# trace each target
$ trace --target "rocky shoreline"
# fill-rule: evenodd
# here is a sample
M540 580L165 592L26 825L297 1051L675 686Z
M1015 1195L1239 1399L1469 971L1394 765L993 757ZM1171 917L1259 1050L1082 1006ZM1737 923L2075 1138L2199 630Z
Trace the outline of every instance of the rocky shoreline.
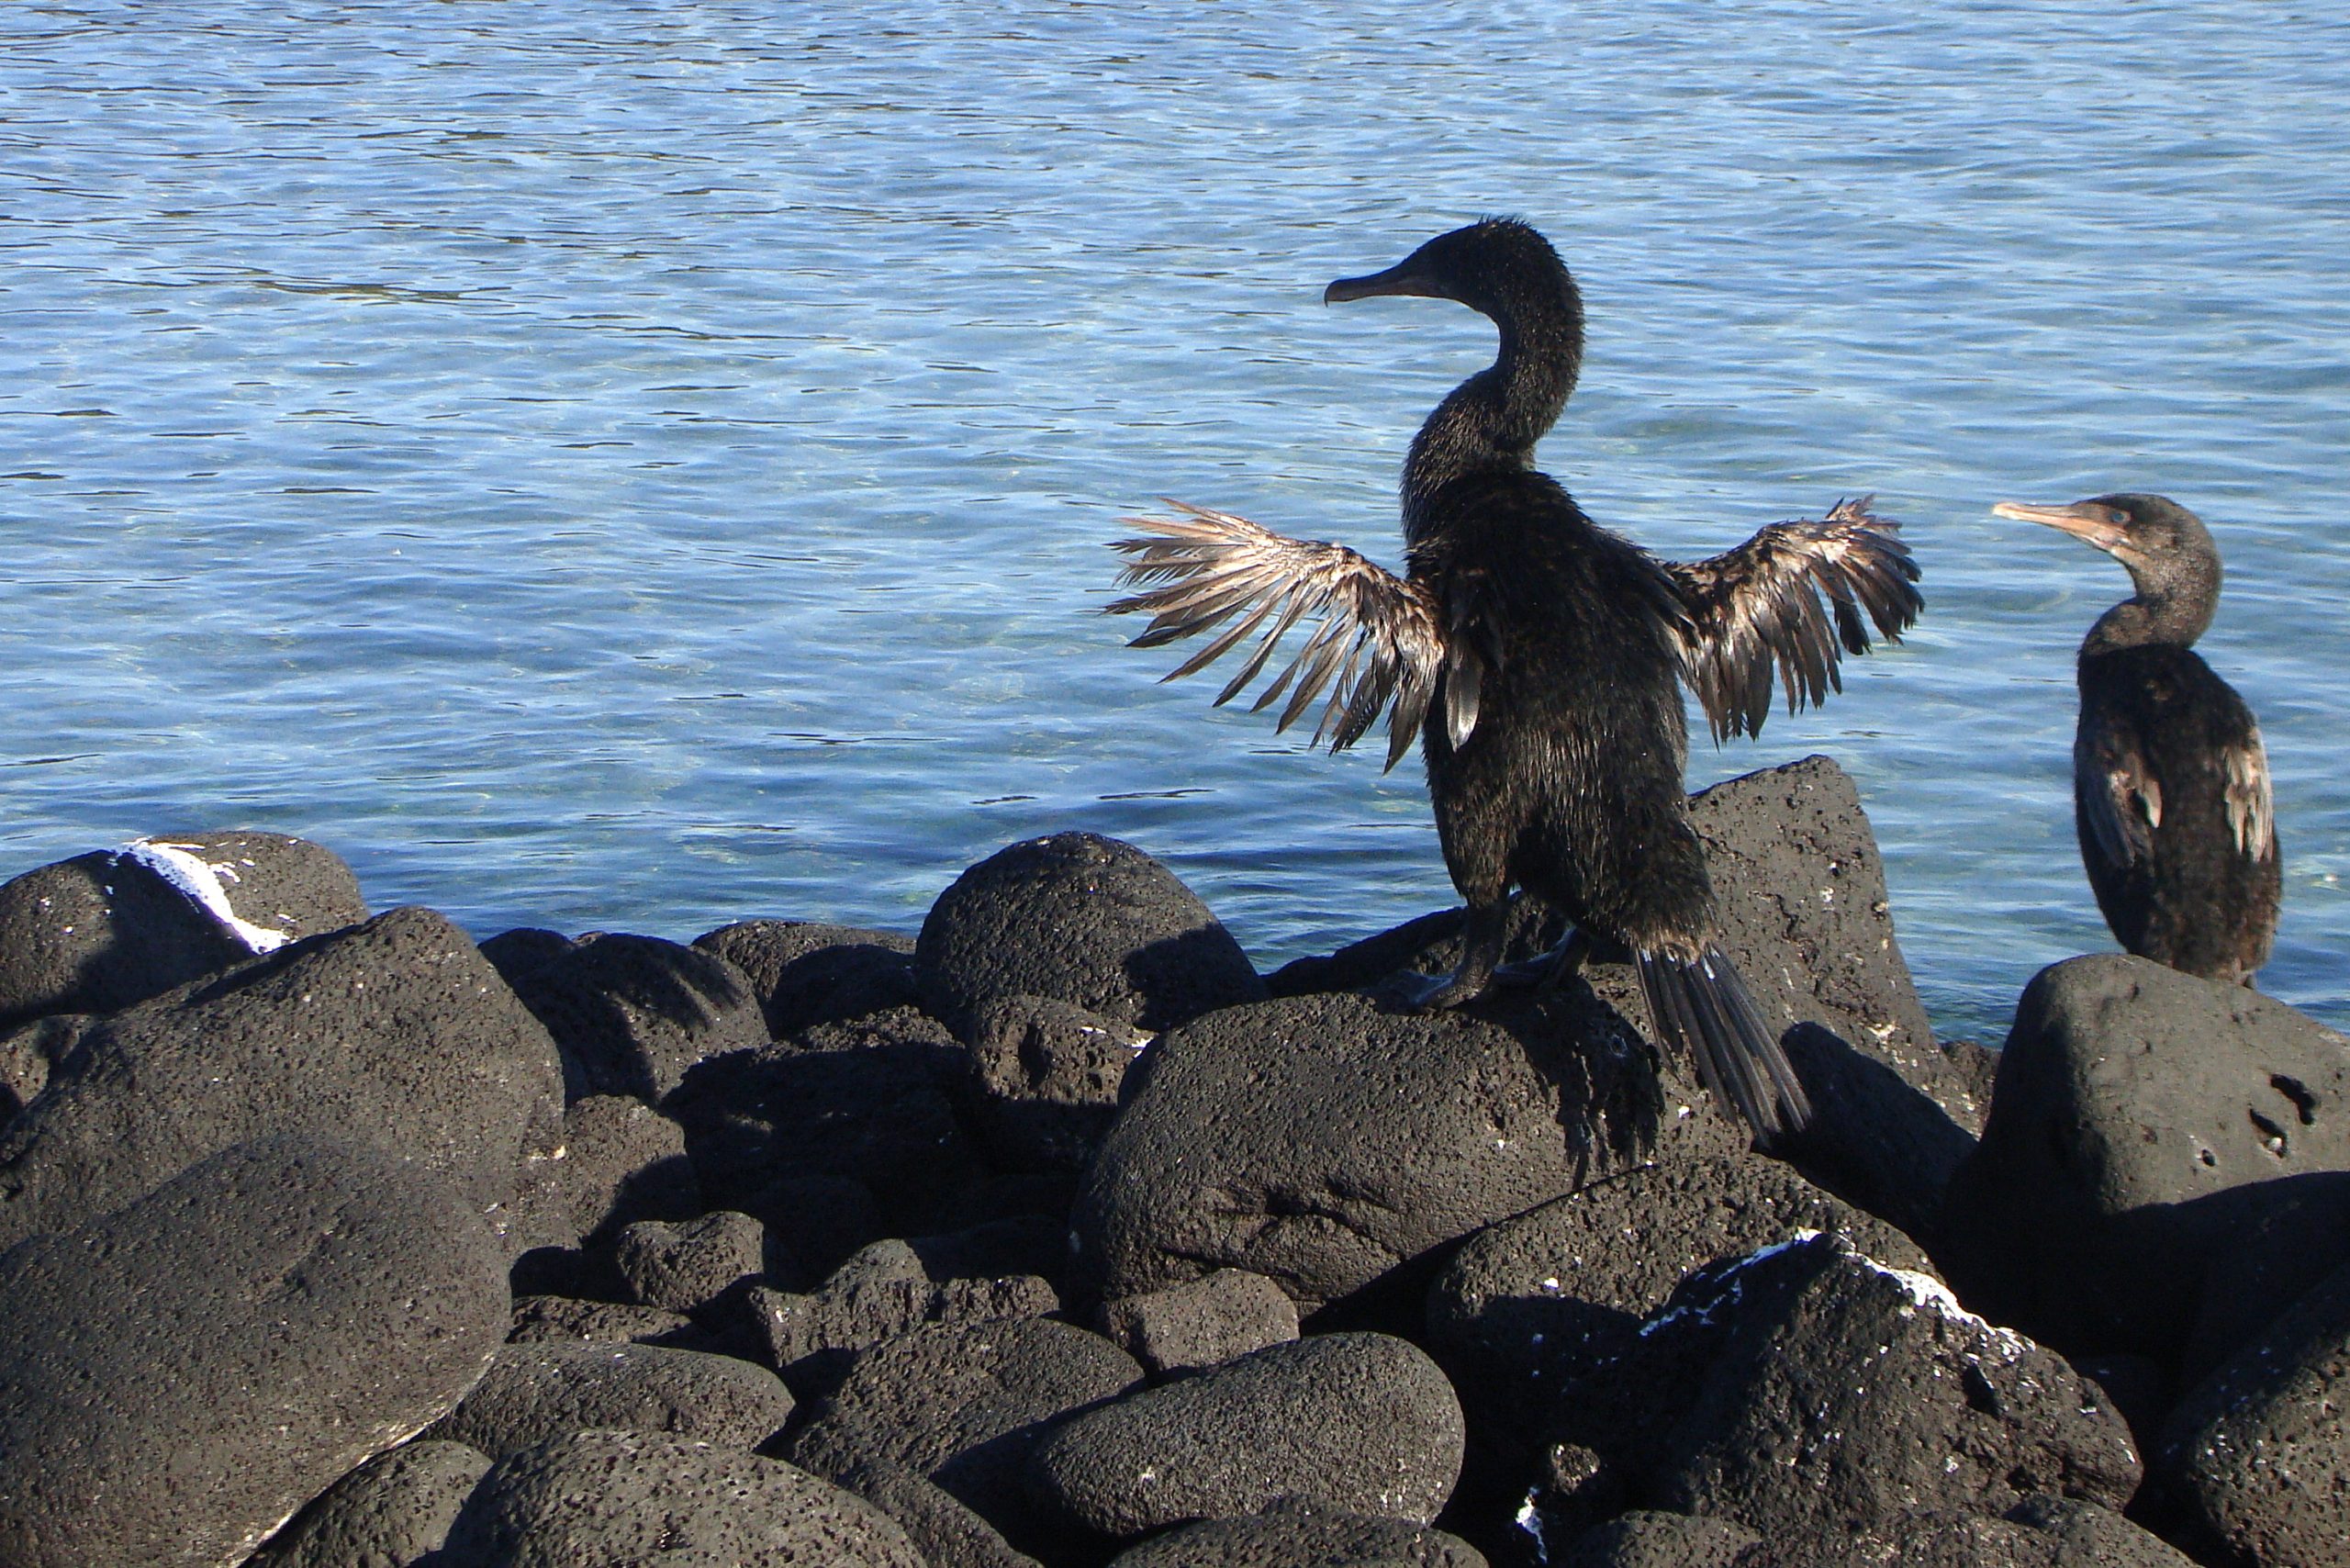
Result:
M1136 847L1075 833L1012 846L952 882L918 935L754 919L694 940L515 930L478 944L428 909L375 913L329 849L262 833L214 833L28 869L0 891L0 1564L488 1565L817 1563L916 1568L1786 1564L2332 1564L2350 1560L2350 1041L2277 1002L2115 955L2070 959L2031 980L2003 1052L1933 1039L1896 940L1877 853L1850 779L1819 757L1708 790L1694 804L1725 910L1724 946L1774 1016L1818 1113L1803 1142L1766 1157L1648 1041L1637 984L1621 967L1432 1018L1387 1013L1360 991L1400 966L1449 969L1457 911L1261 976L1199 900ZM1527 908L1515 946L1539 952L1557 933Z

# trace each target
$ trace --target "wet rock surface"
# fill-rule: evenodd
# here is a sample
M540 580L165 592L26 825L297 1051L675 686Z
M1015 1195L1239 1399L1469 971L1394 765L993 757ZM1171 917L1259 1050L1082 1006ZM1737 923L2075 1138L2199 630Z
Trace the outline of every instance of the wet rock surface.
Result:
M2107 958L2060 966L2035 984L1999 1069L1923 1033L1851 783L1818 759L1726 783L1698 801L1733 955L1774 1014L1820 1114L1812 1136L1767 1158L1651 1045L1630 971L1601 961L1551 991L1497 995L1443 1018L1403 1016L1356 992L1400 967L1450 968L1457 911L1277 972L1269 997L1208 911L1138 850L1080 834L1011 846L943 892L922 940L810 923L751 920L678 944L518 929L476 947L430 911L343 921L263 956L234 953L149 995L39 1014L1 1038L0 1564L122 1562L296 1564L879 1563L981 1568L1620 1563L2260 1564L2341 1561L2350 1163L2332 1148L2350 1042L2260 998ZM1558 940L1556 918L1519 907L1518 957Z

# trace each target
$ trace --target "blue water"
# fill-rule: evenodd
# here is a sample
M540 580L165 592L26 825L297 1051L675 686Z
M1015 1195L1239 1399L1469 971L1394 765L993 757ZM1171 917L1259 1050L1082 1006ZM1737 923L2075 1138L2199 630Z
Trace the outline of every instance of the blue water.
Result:
M1857 776L1886 854L1903 946L1940 1028L1997 1040L2021 985L2044 962L2110 946L2076 865L2068 794L2072 647L2126 580L2109 560L1986 508L2130 487L2171 492L2214 524L2231 576L2207 655L2262 714L2275 770L2288 887L2269 991L2348 1024L2350 546L2350 24L2335 7L2254 5L1400 4L612 4L62 3L0 9L0 876L141 833L241 824L307 834L343 854L375 902L428 902L483 935L519 923L686 935L762 914L911 927L960 868L1013 839L1070 827L1125 836L1172 863L1268 968L1450 902L1415 764L1314 755L1120 643L1133 627L1102 618L1120 515L1172 494L1397 560L1393 476L1426 409L1492 352L1484 323L1438 301L1321 307L1320 287L1484 211L1517 211L1550 234L1583 282L1593 334L1582 388L1541 455L1593 512L1666 554L1701 554L1861 490L1910 527L1930 612L1904 648L1852 666L1842 698L1692 763L1694 783L1824 750Z

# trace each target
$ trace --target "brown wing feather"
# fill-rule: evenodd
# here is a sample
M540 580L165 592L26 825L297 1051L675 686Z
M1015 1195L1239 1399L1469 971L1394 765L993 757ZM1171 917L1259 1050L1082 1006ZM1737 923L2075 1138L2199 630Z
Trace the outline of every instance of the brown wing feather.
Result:
M1289 539L1237 516L1169 501L1182 515L1123 519L1152 535L1113 542L1132 559L1120 574L1120 585L1146 589L1106 606L1106 613L1149 613L1152 622L1129 645L1154 647L1233 622L1163 679L1192 674L1256 634L1259 640L1214 702L1227 702L1263 669L1284 634L1308 616L1318 622L1299 653L1280 671L1253 704L1259 711L1289 692L1276 727L1284 731L1328 691L1314 738L1336 750L1350 745L1387 713L1390 741L1386 767L1393 768L1419 731L1444 666L1447 651L1436 604L1425 589L1339 544Z
M1734 550L1697 563L1663 563L1687 606L1690 624L1680 634L1684 678L1705 709L1717 744L1736 734L1758 734L1768 713L1774 673L1791 713L1841 689L1840 654L1868 652L1870 623L1889 642L1896 642L1923 608L1915 582L1920 574L1894 521L1869 511L1870 497L1840 500L1822 520L1770 524Z
M2163 789L2137 740L2121 724L2094 719L2084 722L2076 732L2075 748L2076 797L2082 823L2104 863L2118 868L2149 859L2164 810Z
M2263 739L2255 723L2241 745L2228 748L2223 756L2225 812L2238 848L2245 857L2255 861L2268 857L2275 850L2273 791Z

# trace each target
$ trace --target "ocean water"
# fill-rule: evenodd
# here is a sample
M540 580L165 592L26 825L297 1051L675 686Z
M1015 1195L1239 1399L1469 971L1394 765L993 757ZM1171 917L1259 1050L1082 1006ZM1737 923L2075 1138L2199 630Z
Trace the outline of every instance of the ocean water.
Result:
M1076 827L1127 837L1171 864L1268 968L1451 902L1414 759L1383 778L1374 749L1331 758L1181 682L1107 618L1120 517L1173 495L1398 562L1393 482L1407 438L1437 398L1491 355L1491 329L1440 301L1321 307L1320 289L1484 212L1516 212L1548 232L1583 284L1592 339L1581 389L1540 455L1594 514L1666 554L1700 555L1860 491L1908 525L1930 608L1903 647L1848 665L1844 694L1746 743L1693 751L1692 784L1823 751L1857 778L1885 853L1902 945L1939 1029L1995 1041L2039 966L2110 945L2077 866L2068 795L2074 646L2127 581L2114 564L2050 532L1991 518L1990 501L2153 488L2199 510L2225 550L2229 588L2203 652L2260 712L2276 776L2288 902L2266 991L2350 1025L2350 733L2342 685L2350 663L2350 22L2334 7L2260 5L1362 4L627 4L613 0L140 5L59 0L0 11L0 876L142 834L243 825L309 835L350 859L374 903L430 902L482 935L520 924L686 936L755 914L912 927L961 868L1014 839Z

